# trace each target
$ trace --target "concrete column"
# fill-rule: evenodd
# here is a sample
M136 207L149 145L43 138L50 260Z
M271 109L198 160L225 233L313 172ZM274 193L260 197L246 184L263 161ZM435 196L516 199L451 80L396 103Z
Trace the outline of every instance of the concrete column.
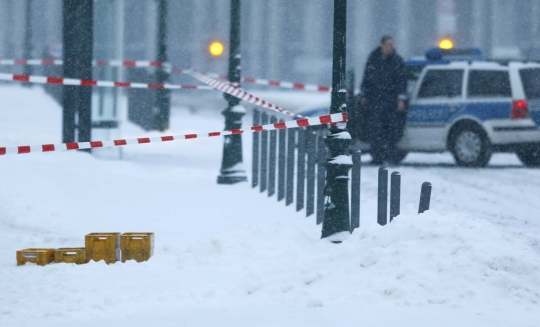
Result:
M395 36L397 44L397 49L399 54L405 58L412 56L411 50L412 48L410 42L410 27L412 19L411 10L411 0L398 0L397 7L398 16L397 27L397 35Z
M326 28L331 27L324 24L324 11L332 8L330 6L327 7L327 3L322 1L311 1L305 3L303 15L304 15L302 30L303 53L299 60L305 63L304 67L297 62L299 72L303 74L305 81L311 83L321 83L320 78L325 68L325 59L328 59L328 65L331 61L330 58L325 58L323 49L325 44L330 44L331 40L327 40L323 37Z
M157 40L157 30L158 14L157 1L145 1L145 9L146 13L145 18L145 38L146 42L145 51L145 60L154 60L157 56L157 46L156 48Z
M537 18L540 17L540 0L535 0L532 2L532 6L531 10L533 19L532 18L531 31L531 42L532 42L531 46L536 49L540 49L540 20ZM533 52L537 52L539 50L537 50Z
M246 37L247 41L242 48L243 52L250 56L243 61L243 66L246 66L246 60L249 64L244 75L251 75L256 77L260 77L264 76L264 60L263 60L266 49L263 45L265 41L263 38L264 34L265 13L264 0L249 0L249 10L246 17L248 21L247 29L242 25L242 30L247 33Z
M519 55L519 50L517 46L517 41L514 37L515 25L515 3L503 0L493 0L493 22L492 26L493 30L492 34L493 36L493 41L492 56L500 58L507 58Z
M8 17L10 13L10 7L11 3L8 1L0 1L0 58L7 58L9 53L8 48L9 44L8 31Z
M370 52L377 46L376 36L374 36L374 30L373 21L374 17L372 9L373 4L373 0L358 0L349 2L350 10L349 10L348 43L348 48L349 50L347 60L348 66L354 68L357 78L357 88L362 78L365 65Z
M280 64L281 60L293 60L293 58L282 58L282 47L283 43L282 36L282 28L286 26L283 17L284 5L284 1L280 0L274 0L270 3L266 2L266 14L268 17L266 29L266 33L268 60L267 78L276 79L280 79Z
M93 57L97 60L108 60L123 59L120 52L123 48L117 49L123 38L123 30L121 25L123 14L123 0L95 0L94 5L94 52ZM108 88L94 88L92 94L92 134L94 139L99 140L107 140L119 138L118 119L118 89ZM95 67L93 70L94 79L105 80L118 80L118 73L123 68L113 67ZM104 148L100 149L93 149L92 153L95 157L110 159L120 159L121 155L121 148Z

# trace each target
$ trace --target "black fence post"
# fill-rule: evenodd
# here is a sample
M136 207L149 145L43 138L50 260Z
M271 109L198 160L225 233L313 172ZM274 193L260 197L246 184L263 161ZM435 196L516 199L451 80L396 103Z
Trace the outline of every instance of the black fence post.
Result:
M260 140L260 133L257 132L253 133L252 158L252 188L258 187L259 182L259 162ZM260 111L257 109L253 109L253 126L256 126L260 125Z
M318 138L318 152L317 177L317 204L316 223L317 225L322 223L324 219L324 192L326 177L326 172L325 165L327 157L327 151L324 140L324 137L320 136Z
M401 176L399 172L394 172L391 174L390 201L390 223L396 217L400 214L400 204L401 182Z
M277 200L280 201L284 199L285 195L285 180L286 150L286 129L280 129L278 135L279 133L279 138L278 145L279 149L278 166L278 183ZM281 119L280 122L284 122Z
M298 150L297 169L297 184L296 211L300 211L304 208L305 200L305 185L306 147L306 134L307 132L305 128L300 128L298 131L298 137L297 146Z
M260 165L261 169L260 170L260 193L267 191L268 171L268 131L261 131L261 147L260 160L261 158ZM264 112L261 115L261 125L265 125L268 124L268 114Z
M268 176L268 196L270 197L275 194L276 186L276 168L277 136L277 130L270 130L269 160L269 164L268 169L269 169ZM270 119L270 123L273 124L277 123L277 119L274 115Z
M295 155L295 151L297 128L287 129L287 149L286 184L286 206L292 204L294 199L294 177Z
M353 153L352 158L353 164L351 172L351 233L355 229L360 227L360 205L361 185L360 187L361 179L361 151L357 151Z
M317 148L316 146L317 136L316 132L312 129L308 129L307 132L307 189L306 212L306 217L308 217L315 213L315 174L317 158Z
M419 205L419 214L429 210L430 206L430 202L432 186L430 182L425 182L422 184L421 191Z
M377 221L379 225L383 226L387 224L387 213L388 191L388 170L382 167L378 170L378 208Z

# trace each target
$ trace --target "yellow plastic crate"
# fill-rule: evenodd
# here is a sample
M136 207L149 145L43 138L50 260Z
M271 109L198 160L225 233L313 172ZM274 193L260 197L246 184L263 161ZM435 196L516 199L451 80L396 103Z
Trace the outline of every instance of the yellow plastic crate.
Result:
M69 263L82 264L86 263L86 248L62 248L56 249L54 254L56 263Z
M18 251L17 251L16 255L17 259L17 265L19 266L23 265L27 262L36 263L37 265L44 266L55 261L54 253L55 255L55 249L47 248L30 248Z
M114 263L120 260L120 233L115 232L113 233L90 233L85 236L86 262L88 262L91 260L97 261L104 260L107 264Z
M121 236L121 242L122 262L125 262L127 260L135 260L138 262L147 261L154 253L154 233L146 232L132 232L130 233L123 233Z

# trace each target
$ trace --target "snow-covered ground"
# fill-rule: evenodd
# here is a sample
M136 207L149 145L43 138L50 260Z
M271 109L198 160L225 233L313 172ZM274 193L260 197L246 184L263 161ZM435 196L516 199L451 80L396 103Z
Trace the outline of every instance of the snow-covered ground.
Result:
M344 244L336 245L319 239L320 229L311 218L262 195L245 184L226 186L215 184L221 158L222 138L209 138L170 143L124 147L122 161L100 160L85 153L52 153L0 157L0 327L9 326L295 326L540 326L540 170L524 168L513 154L496 154L486 169L463 169L454 167L450 154L412 154L398 170L403 174L402 215L385 228L375 225L376 166L362 167L362 225ZM153 231L156 236L156 252L148 262L106 265L102 262L81 265L61 264L16 266L15 251L22 248L84 246L84 234L101 231ZM0 90L0 146L51 143L60 142L61 108L40 89L1 85ZM181 107L173 108L170 134L222 130L224 120L218 111L202 110L195 114ZM433 184L432 211L416 216L420 186L426 180ZM123 137L148 135L130 124L123 124ZM246 167L250 167L250 134L244 136ZM243 126L251 125L247 115Z

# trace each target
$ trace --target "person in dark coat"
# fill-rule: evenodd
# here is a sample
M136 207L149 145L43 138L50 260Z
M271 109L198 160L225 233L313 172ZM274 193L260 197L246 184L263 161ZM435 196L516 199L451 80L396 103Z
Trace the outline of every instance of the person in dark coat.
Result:
M371 152L374 164L395 163L401 160L396 149L396 144L401 137L403 128L400 117L404 117L406 108L406 79L404 61L396 52L393 37L384 35L379 46L370 54L365 68L363 80L360 87L360 106L367 123L363 126L369 126L370 131L368 140L371 146Z

